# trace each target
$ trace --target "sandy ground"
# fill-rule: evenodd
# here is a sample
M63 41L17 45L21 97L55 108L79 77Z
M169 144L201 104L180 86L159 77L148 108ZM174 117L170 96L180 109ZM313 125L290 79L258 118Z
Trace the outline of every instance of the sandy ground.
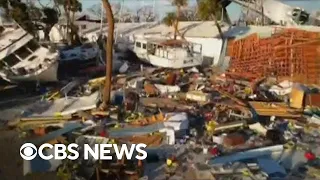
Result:
M22 141L19 137L17 132L16 132L12 130L3 129L3 127L0 131L0 152L1 156L0 165L0 179L3 180L55 180L57 179L55 175L55 173L35 174L26 176L23 176L23 162L21 156L20 158L19 149L23 142Z
M19 134L16 131L5 128L6 122L14 119L20 115L22 110L33 102L39 98L25 98L21 99L17 97L18 101L14 100L12 102L4 101L0 101L0 157L1 155L0 162L0 180L55 180L57 179L54 173L37 174L30 176L23 176L23 162L19 152L21 144L23 144L22 139L19 138Z

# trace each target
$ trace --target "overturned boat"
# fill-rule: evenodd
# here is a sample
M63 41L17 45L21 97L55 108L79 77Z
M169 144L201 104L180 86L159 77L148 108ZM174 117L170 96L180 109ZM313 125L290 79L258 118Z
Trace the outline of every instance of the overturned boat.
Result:
M81 76L81 71L85 69L99 66L101 64L100 55L101 53L99 47L96 43L85 43L83 44L75 47L73 46L69 46L61 48L58 52L59 52L59 60L58 58L59 66L58 72L59 76L59 79L67 79L71 77Z
M0 35L0 76L5 80L11 82L31 81L44 82L54 82L58 81L57 74L58 64L57 60L58 52L51 52L49 49L42 46L34 39L34 37L18 26L17 28L4 28Z
M79 64L82 65L86 65L93 64L97 63L97 57L99 56L100 50L98 45L94 43L86 43L82 45L75 47L67 47L59 51L59 64L62 64L68 66L74 66L74 65L78 66Z

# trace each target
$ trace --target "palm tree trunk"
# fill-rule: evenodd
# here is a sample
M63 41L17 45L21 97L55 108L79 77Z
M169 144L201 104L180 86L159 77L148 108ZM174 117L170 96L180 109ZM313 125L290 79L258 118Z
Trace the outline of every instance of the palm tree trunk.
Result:
M176 20L175 19L174 28L174 40L178 39L177 38L177 34L179 21L180 13L180 9L178 5L177 7Z
M177 37L177 34L179 30L178 27L179 29L179 25L180 11L180 6L177 6L177 13L176 22L174 24L174 29L175 29L174 34L174 38L176 41Z
M177 38L177 29L178 31L177 26L176 24L178 23L175 23L174 26L174 40L178 39Z
M74 38L75 34L75 23L74 25L75 19L75 11L72 11L72 15L71 26L70 24L71 28L70 31L71 29L70 35L71 33L71 44L73 44L75 40L75 36ZM76 3L74 2L73 2L74 4ZM72 0L74 1L76 0Z
M184 34L181 34L180 30L179 32L179 22L181 11L181 7L179 6L177 6L177 15L175 25L175 38L174 38L175 40L177 35L178 35L180 36L182 40L186 41L185 37L184 39Z
M47 25L45 26L43 32L44 30L44 37L45 41L50 41L50 34L49 36L50 32L51 28L52 30L53 25Z
M70 10L69 12L70 8L70 0L67 0L67 4L65 6L64 4L64 9L67 21L66 34L66 38L69 45L70 43L70 37L69 33L70 23Z
M102 0L104 8L105 8L108 26L107 46L106 47L106 76L104 90L102 108L105 109L106 109L110 102L111 90L112 67L113 61L113 53L114 25L114 19L112 10L109 0Z
M264 26L265 22L264 9L263 4L262 7L262 19L261 23L262 21L262 26Z
M212 19L213 19L217 28L221 39L223 39L223 33L221 28L220 25L217 20L216 15L212 15Z

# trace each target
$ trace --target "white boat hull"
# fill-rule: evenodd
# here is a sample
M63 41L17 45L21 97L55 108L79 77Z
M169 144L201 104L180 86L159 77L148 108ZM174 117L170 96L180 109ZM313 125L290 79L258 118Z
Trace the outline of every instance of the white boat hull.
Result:
M179 60L172 60L165 58L163 58L156 56L148 54L143 54L137 53L138 58L144 62L152 65L158 67L170 68L177 69L191 67L198 66L202 65L203 62L202 59L198 58L193 58L192 60L190 59L189 61L185 61L181 59Z
M52 63L48 68L39 70L33 73L19 76L8 76L7 79L13 82L31 82L29 81L38 82L57 82L58 80L58 72L57 74L58 66L58 61L56 61Z

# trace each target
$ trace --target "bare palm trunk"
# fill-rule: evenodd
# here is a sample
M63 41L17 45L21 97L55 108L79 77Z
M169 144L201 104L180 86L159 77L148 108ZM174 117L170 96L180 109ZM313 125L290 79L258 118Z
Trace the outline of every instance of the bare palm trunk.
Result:
M110 4L108 0L101 0L103 1L103 5L106 12L107 21L108 25L108 31L106 51L106 76L104 90L103 99L103 103L102 108L105 109L106 109L110 102L111 91L111 87L112 69L113 53L114 25L114 19L112 9Z
M67 0L67 4L65 6L64 4L64 9L67 21L66 34L66 38L69 45L70 43L70 37L69 33L70 23L70 10L69 12L70 8L70 0Z
M45 41L50 41L50 30L51 30L53 26L52 25L48 26L50 25L47 25L45 26L43 32L44 30L44 37Z
M70 31L71 29L70 35L71 33L71 43L72 45L75 41L75 23L74 25L75 19L75 11L72 11L72 17L71 24L71 28Z
M68 40L68 32L69 24L68 13L67 8L68 8L65 4L64 6L64 10L67 22L66 23L66 28L64 36L65 36L66 40Z
M176 19L174 26L175 31L174 32L174 39L176 40L177 39L177 35L179 30L178 29L179 25L180 11L180 6L177 6L177 10Z
M177 33L178 29L177 31L177 25L176 24L178 23L175 23L174 26L174 40L178 39L177 38Z
M264 9L263 5L262 7L262 26L264 26L265 22Z
M173 25L174 29L174 40L178 39L177 38L178 26L179 22L180 10L178 6L177 5L177 10L176 17L175 21Z
M216 15L212 15L212 19L213 19L217 28L221 39L223 39L223 33L221 28L220 25L217 20Z
M175 24L175 36L179 35L180 36L182 40L186 41L186 39L184 37L184 32L182 35L181 32L179 30L179 23L181 11L181 7L179 5L177 8L177 15L176 19L177 17Z

